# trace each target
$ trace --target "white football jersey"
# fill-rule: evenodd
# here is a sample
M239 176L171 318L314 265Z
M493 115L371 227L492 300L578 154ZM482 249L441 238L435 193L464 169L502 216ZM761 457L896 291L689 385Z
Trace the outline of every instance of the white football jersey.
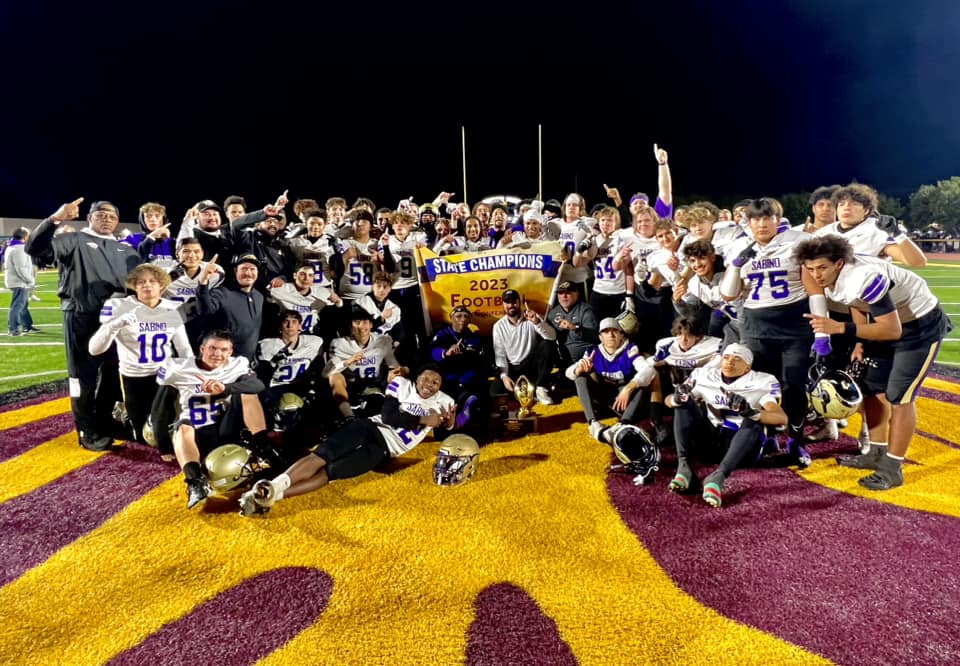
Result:
M717 358L721 350L722 339L710 336L705 336L688 350L681 348L675 337L663 338L656 343L656 350L653 358L658 362L662 362L667 365L687 370L687 374L695 368L705 366L711 361Z
M336 250L337 241L333 237L323 233L318 239L312 239L304 235L293 238L289 243L290 248L299 263L309 263L314 266L315 272L314 283L326 286L331 286L330 273L330 258Z
M373 260L371 249L375 250L377 241L360 242L353 239L344 239L342 243L344 252L351 247L356 247L359 253L357 257L344 261L344 273L340 280L340 285L339 293L341 297L354 300L372 291L372 277L377 268Z
M386 396L398 399L401 412L418 416L422 416L432 413L439 413L444 409L449 410L454 408L455 402L451 397L440 391L426 399L422 398L417 391L414 383L403 377L397 377L388 386ZM379 425L392 457L396 457L408 452L422 442L431 431L431 427L423 426L413 429L395 427L384 424L380 415L375 415L370 420Z
M598 293L609 295L617 295L624 294L626 290L625 272L622 267L618 270L614 268L614 261L620 252L624 243L623 238L618 232L614 232L610 237L605 237L601 234L596 236L594 240L597 250L594 260L595 278L593 290Z
M323 338L317 336L301 334L295 347L289 349L290 355L280 361L275 367L275 371L268 386L272 387L289 383L305 372L322 351ZM268 338L259 341L257 359L268 362L287 346L281 338Z
M647 260L648 269L651 272L659 273L664 279L666 284L672 286L676 283L686 266L685 258L677 252L661 248L648 255ZM677 271L668 266L668 262L675 254L679 262Z
M327 287L314 283L307 294L302 294L294 283L288 282L278 287L268 289L271 298L285 309L294 310L302 315L302 331L311 332L316 324L319 311L331 304L330 299L332 291Z
M825 290L825 294L829 299L866 313L872 305L888 294L896 307L901 323L909 323L931 312L938 304L938 300L924 280L911 271L878 258L858 257L839 271L835 284Z
M180 303L191 301L196 297L196 291L198 287L198 279L209 262L201 262L200 267L195 277L191 277L186 274L181 275L168 286L163 295L166 299ZM217 287L223 280L223 274L219 271L212 274L208 283L210 289Z
M332 341L328 355L328 360L323 371L323 376L327 377L336 373L342 373L352 379L379 380L381 368L384 363L390 368L400 366L394 355L392 338L388 335L372 334L366 345L362 346L351 336L337 338ZM353 355L363 350L363 358L347 368L344 362Z
M717 364L694 369L687 382L693 384L692 396L703 401L708 418L715 427L721 426L736 430L742 425L743 417L729 408L729 394L734 393L744 397L753 408L760 409L766 404L779 402L781 391L779 381L771 374L752 370L730 383L724 383L721 370Z
M811 238L810 234L788 229L773 237L766 245L755 245L756 255L739 270L746 289L742 294L744 301L744 308L751 309L776 307L795 303L808 297L802 284L800 274L800 264L793 258L793 252L797 244ZM733 244L729 254L734 258L753 241L744 238ZM730 270L737 270L731 266Z
M577 254L577 248L581 242L589 237L591 232L589 228L582 219L571 223L562 222L558 223L559 233L558 240L563 248L567 250L571 258ZM591 270L589 264L573 267L572 259L563 265L561 280L570 281L576 283L584 283L587 279Z
M390 330L400 322L401 318L401 309L394 303L387 298L383 305L383 310L380 309L375 302L372 295L368 294L360 298L356 301L355 305L362 308L375 317L383 318L384 322L373 331L380 334L389 334ZM384 312L390 311L390 317L384 317Z
M246 357L239 356L230 358L224 366L211 370L202 369L195 358L185 359L169 359L160 368L157 375L157 384L175 387L179 393L180 415L181 421L188 422L196 428L217 424L226 412L230 402L230 395L226 393L213 396L202 391L202 384L208 380L216 380L228 385L250 373L249 363Z
M631 256L633 261L635 278L638 283L644 279L649 270L648 268L647 259L650 254L660 249L659 243L655 237L645 237L640 235L632 228L626 228L617 232L621 241L621 247L628 246L632 247L632 252Z
M416 271L416 265L415 250L418 245L426 246L426 235L422 232L410 232L402 242L394 235L389 236L388 247L396 263L396 270L392 275L394 279L393 289L399 289L417 286L418 282Z
M121 298L111 298L106 301L100 313L100 324L104 325L131 312L136 316L136 321L124 325L115 337L118 355L120 374L129 377L148 377L154 375L165 360L174 356L192 357L193 353L185 331L184 322L175 302L163 298L155 308L150 308L138 301L134 295Z
M877 218L869 217L862 222L847 230L842 229L839 221L825 226L815 232L815 236L835 235L846 239L852 247L855 254L859 256L874 257L879 257L887 246L896 244L894 238L876 227Z
M698 301L716 311L720 312L730 319L737 320L738 312L743 302L742 294L735 301L727 302L721 296L719 286L726 272L714 273L713 279L709 283L705 282L697 275L692 275L687 284L687 292L683 298L683 302L690 303Z

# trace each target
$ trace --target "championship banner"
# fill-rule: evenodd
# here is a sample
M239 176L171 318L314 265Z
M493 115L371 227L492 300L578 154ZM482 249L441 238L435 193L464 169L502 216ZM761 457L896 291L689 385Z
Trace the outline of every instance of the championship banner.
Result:
M493 323L503 316L501 294L508 289L516 289L528 305L539 313L545 315L557 274L561 265L560 254L561 245L557 242L545 242L531 245L527 250L517 248L440 256L426 248L417 248L416 253L422 300L429 329L438 329L449 324L451 310L460 304L468 307L473 314L473 323L481 335L491 335Z

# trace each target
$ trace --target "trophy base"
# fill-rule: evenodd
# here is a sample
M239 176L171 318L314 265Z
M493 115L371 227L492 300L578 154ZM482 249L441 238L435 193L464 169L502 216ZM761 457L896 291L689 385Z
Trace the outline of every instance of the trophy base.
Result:
M506 416L498 415L492 416L490 422L490 431L494 438L503 439L523 437L527 435L535 434L539 434L539 415L532 413L521 418L516 411L509 411Z

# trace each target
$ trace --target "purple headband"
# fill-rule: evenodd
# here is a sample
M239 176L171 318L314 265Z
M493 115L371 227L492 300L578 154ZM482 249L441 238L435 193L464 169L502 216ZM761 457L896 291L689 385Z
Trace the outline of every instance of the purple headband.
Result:
M637 201L641 200L649 204L649 198L646 194L642 193L637 193L630 198L629 204L631 205Z

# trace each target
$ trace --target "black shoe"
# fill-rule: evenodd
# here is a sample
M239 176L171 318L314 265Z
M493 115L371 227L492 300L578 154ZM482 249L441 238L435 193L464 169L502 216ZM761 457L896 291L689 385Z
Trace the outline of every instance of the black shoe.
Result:
M210 486L207 481L201 478L197 478L187 481L188 503L186 508L192 509L199 504L204 503L211 492Z
M111 450L113 447L113 439L107 436L85 435L80 436L80 446L90 451L102 452Z
M39 329L34 327L31 327L24 330L23 333L42 333L43 331Z

